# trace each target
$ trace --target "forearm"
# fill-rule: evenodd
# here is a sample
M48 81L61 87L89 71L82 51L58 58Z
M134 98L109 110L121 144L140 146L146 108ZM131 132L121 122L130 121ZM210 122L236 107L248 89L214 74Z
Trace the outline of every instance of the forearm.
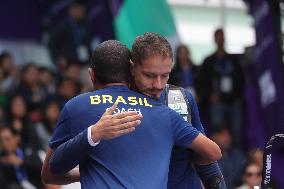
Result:
M79 182L80 180L80 175L79 168L75 168L73 169L67 173L62 175L55 175L50 173L44 180L43 178L43 182L46 184L63 185L70 184L75 182Z
M50 172L48 163L53 151L49 148L47 151L45 160L44 160L41 174L43 183L47 184L51 184L62 185L69 184L71 183L80 181L80 175L78 167L73 169L67 173L63 175L55 175Z
M191 149L195 152L196 156L194 159L198 164L208 164L218 160L221 159L222 155L221 151L218 145L214 142L202 134L199 134L193 141L189 147Z
M218 165L217 161L214 162L209 164L201 165L195 164L195 167L198 174L205 188L212 189L227 189L226 186L224 178L220 169Z
M73 138L57 147L56 149L51 156L50 160L49 161L49 168L51 173L53 174L60 175L65 174L72 169L78 165L86 156L87 151L89 146L87 135L87 130L85 130Z
M192 155L192 160L195 165L206 165L214 163L214 162L216 162L211 159L206 158L199 155L194 152L192 153L195 155Z

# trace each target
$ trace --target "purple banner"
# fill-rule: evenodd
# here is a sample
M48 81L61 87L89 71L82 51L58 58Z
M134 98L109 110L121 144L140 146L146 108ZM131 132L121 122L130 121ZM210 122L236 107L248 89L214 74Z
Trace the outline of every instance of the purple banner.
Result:
M265 0L252 0L252 11L255 21L256 38L255 59L255 77L257 78L257 82L260 95L260 106L263 111L262 117L267 129L269 137L275 134L280 132L284 132L284 88L283 67L280 43L279 34L279 28L278 24L280 18L276 18L274 14L277 10L272 11L272 7L269 1Z
M27 39L40 40L44 31L49 31L60 22L67 17L68 7L73 0L43 0L39 1L35 0L26 0L24 1L14 0L8 1L0 1L0 21L1 27L0 34L0 38L5 39L16 39L25 40ZM91 27L92 36L100 42L105 40L114 38L113 20L114 20L124 0L113 0L109 1L101 0L82 0L82 2L86 4L87 14L87 20Z
M40 14L39 9L38 0L27 0L23 1L15 0L10 0L8 1L0 1L0 22L1 26L0 33L0 39L28 39L39 40L41 36Z
M257 107L260 107L259 116L259 120L263 123L265 131L265 142L273 135L279 133L284 133L284 79L283 75L284 75L281 51L280 34L280 14L279 3L278 1L262 0L251 0L250 3L252 15L254 19L254 23L256 34L256 44L254 58L254 71L253 75L259 98ZM284 158L279 158L284 155L280 153L283 148L283 144L278 146L274 149L275 153L275 160L272 164L272 175L280 185L280 188L284 188L283 172L284 168Z

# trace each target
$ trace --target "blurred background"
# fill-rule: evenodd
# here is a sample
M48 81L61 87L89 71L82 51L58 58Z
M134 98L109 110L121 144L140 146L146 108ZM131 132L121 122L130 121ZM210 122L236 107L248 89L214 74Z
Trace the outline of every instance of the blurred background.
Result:
M48 139L51 135L63 106L69 99L81 93L93 90L87 72L90 52L101 42L108 39L119 39L130 47L136 36L148 32L156 32L166 37L170 42L174 51L174 66L168 82L191 90L198 105L202 122L207 135L222 147L223 156L219 163L229 189L238 187L247 188L260 184L263 165L263 152L265 144L273 134L284 133L284 77L283 60L284 0L108 0L8 0L1 0L0 5L0 170L0 188L7 189L28 188L53 189L60 186L42 185L40 178L40 170L48 144ZM272 181L271 188L284 188L283 172L284 168L284 141L277 141L273 146L272 171Z

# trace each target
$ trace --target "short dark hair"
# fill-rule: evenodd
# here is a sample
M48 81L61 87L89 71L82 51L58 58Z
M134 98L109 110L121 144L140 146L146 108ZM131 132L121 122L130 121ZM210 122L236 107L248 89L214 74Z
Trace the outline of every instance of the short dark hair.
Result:
M141 61L146 58L157 55L160 55L164 57L168 57L172 59L173 59L173 54L172 49L170 44L165 37L153 32L147 32L140 36L136 37L136 38L132 46L131 58L133 62L141 64Z
M130 77L130 63L129 65L130 57L130 52L126 45L116 40L108 40L98 45L94 51L91 60L91 68L95 70L96 72L96 77L99 83L104 84L120 82L128 82Z

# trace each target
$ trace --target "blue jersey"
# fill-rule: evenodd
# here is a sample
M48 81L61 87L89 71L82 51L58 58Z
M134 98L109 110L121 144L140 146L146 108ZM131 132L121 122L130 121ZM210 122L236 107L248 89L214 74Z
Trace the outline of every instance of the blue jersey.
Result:
M169 170L168 181L168 189L187 189L191 188L198 189L202 189L201 183L199 178L191 162L190 161L190 151L187 149L178 147L174 147L172 154ZM201 132L204 133L204 130L201 122L200 119L197 105L191 93L187 90L185 90L185 93L189 103L191 111L191 123L193 127L194 127ZM165 103L166 95L165 89L161 95L160 100L163 103Z
M170 158L173 145L184 147L188 147L199 133L196 129L191 126L178 114L174 111L166 107L159 102L138 93L134 92L123 86L112 86L96 91L80 95L70 100L64 107L61 114L60 119L50 142L50 147L55 150L53 156L57 158L51 159L50 168L54 174L61 174L69 170L79 163L80 167L81 185L83 189L92 188L105 189L103 188L157 189L167 188L167 181ZM118 102L118 106L114 113L129 111L136 111L143 115L141 125L133 132L111 140L102 140L98 146L91 147L87 140L87 128L98 121L102 115L114 102Z

